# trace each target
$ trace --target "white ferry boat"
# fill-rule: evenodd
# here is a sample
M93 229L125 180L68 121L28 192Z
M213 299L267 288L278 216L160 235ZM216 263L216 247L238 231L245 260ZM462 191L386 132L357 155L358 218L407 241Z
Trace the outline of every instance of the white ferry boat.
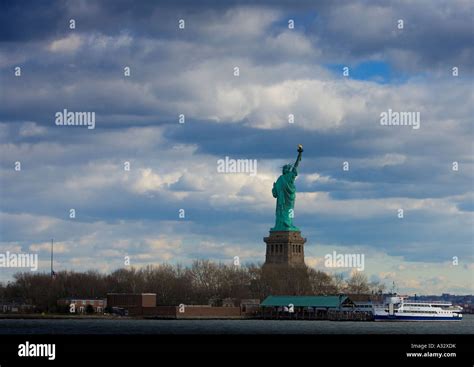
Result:
M403 296L388 296L383 305L374 305L374 321L453 321L462 320L462 307L457 306L453 306L451 302L435 301L426 301L410 300Z

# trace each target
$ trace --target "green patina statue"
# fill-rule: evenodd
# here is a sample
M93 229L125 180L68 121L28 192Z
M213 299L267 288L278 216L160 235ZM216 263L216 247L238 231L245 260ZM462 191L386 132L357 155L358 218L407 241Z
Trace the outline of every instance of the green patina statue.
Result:
M298 145L298 156L294 165L288 164L284 165L282 170L282 174L273 185L272 194L277 199L276 208L276 218L275 227L271 228L271 231L300 231L297 227L293 225L294 210L294 206L296 194L296 189L294 183L297 174L297 168L301 159L303 149L302 145Z

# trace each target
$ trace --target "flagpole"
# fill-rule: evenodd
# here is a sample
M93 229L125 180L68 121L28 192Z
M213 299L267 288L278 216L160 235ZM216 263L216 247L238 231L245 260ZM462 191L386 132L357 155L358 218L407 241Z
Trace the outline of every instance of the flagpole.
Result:
M53 254L54 250L53 239L51 241L51 278L53 278Z
M54 244L54 240L52 237L51 242L51 265L50 263L51 269L51 281L50 286L48 292L48 302L47 311L49 314L50 310L52 293L53 282L54 280L53 271L53 262Z

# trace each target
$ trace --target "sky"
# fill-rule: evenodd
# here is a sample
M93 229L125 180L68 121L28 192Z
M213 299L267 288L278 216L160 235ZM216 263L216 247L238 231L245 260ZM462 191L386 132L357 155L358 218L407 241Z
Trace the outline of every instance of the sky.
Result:
M307 239L305 247L306 264L319 270L350 276L357 269L326 267L326 254L364 254L364 272L370 281L378 281L407 294L474 294L473 107L474 14L471 0L407 1L199 1L116 1L14 1L1 2L0 24L0 252L38 254L40 271L49 271L50 241L55 238L55 270L110 272L123 266L141 266L164 263L189 265L194 259L206 259L231 265L237 255L241 263L263 263L265 254L264 238L274 223L275 202L271 190L284 164L294 162L298 143L305 147L296 182L295 223ZM64 110L95 113L95 128L56 125L56 113ZM257 174L218 172L218 160L227 158L257 160ZM381 114L390 111L420 114L420 126L381 125ZM10 281L19 268L0 268L0 281Z

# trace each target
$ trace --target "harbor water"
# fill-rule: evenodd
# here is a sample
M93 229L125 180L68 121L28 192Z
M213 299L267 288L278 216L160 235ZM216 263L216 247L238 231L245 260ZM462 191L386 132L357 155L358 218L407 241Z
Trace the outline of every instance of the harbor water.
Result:
M332 321L320 320L314 321L300 320L161 320L115 319L6 319L0 320L0 334L6 335L17 334L474 334L474 315L464 315L463 321L423 321L403 322L391 321L387 322L361 321Z

